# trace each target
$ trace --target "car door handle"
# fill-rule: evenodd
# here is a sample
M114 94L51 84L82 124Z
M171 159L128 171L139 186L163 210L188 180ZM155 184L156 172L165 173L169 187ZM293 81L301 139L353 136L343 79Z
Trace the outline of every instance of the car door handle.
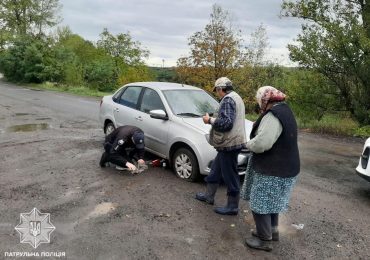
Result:
M140 116L136 117L135 119L139 121L143 121L142 117Z
M115 108L114 110L115 112L119 112L119 108Z

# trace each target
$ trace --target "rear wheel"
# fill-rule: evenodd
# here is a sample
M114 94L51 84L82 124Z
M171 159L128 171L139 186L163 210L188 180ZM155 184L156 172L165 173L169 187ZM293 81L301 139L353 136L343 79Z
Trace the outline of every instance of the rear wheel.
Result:
M174 154L172 161L173 168L177 176L182 179L192 182L196 181L199 177L199 167L198 162L195 155L194 154L190 149L186 148L179 148Z
M105 127L104 130L105 134L108 135L114 131L115 130L115 126L114 125L112 122L108 122Z

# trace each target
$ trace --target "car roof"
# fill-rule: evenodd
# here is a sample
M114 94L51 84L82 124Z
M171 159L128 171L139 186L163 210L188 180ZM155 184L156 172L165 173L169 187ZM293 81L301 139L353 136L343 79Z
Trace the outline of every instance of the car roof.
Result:
M192 86L184 84L167 82L136 82L125 85L126 86L138 86L147 87L159 90L171 90L182 89L199 90L199 88Z

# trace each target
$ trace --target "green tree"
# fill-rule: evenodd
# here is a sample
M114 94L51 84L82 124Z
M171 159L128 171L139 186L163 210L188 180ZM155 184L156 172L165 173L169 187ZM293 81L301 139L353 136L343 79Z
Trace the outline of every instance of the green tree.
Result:
M335 91L335 85L320 73L313 69L293 68L286 68L283 77L284 86L285 86L284 90L288 97L288 101L297 116L303 124L307 123L311 120L321 120L326 113L334 113L344 106L340 105L339 93Z
M309 69L313 69L325 77L335 88L334 94L339 94L338 98L347 110L363 125L370 124L370 76L369 72L370 66L370 6L368 1L362 0L300 0L298 1L284 1L282 7L282 15L304 19L306 23L302 25L302 31L297 38L298 45L289 44L290 56L292 60L298 62L301 66Z
M58 14L60 7L58 0L2 0L0 3L0 24L3 29L1 33L7 32L11 34L10 38L18 35L40 35L44 34L44 29L54 26L59 22L60 18Z
M118 60L122 63L126 65L135 66L144 64L143 60L149 56L149 51L142 47L140 42L136 41L133 41L131 35L128 33L121 33L115 36L110 33L106 27L100 35L100 38L97 43L97 46L102 49L107 53Z
M6 78L12 81L21 82L28 82L39 83L45 80L45 68L46 64L45 60L48 55L49 48L48 46L49 42L41 39L35 39L28 37L23 37L17 39L13 44L2 56L0 60L0 66Z
M115 36L113 35L105 28L101 34L100 33L100 38L97 43L98 48L104 51L108 55L113 58L115 66L114 73L113 77L116 79L116 83L120 85L135 81L143 81L152 80L154 77L147 67L144 63L144 59L149 56L149 51L141 46L141 43L137 41L134 41L129 33L121 33Z

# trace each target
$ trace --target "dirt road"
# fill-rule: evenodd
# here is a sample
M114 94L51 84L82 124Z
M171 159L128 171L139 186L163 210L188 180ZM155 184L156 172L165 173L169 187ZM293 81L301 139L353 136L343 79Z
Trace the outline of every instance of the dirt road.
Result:
M211 207L194 200L194 194L205 187L204 183L189 183L181 180L168 170L160 168L152 168L140 175L134 176L111 168L101 169L98 164L102 149L103 132L97 120L99 100L43 91L32 91L0 82L0 259L5 258L5 252L65 252L68 259L255 259L370 259L370 184L356 175L355 170L363 144L362 140L327 137L301 132L299 138L302 166L300 177L292 196L290 210L281 217L281 242L275 243L273 253L254 251L244 246L244 240L253 228L252 217L247 202L241 202L241 213L236 217L222 217L214 213ZM15 226L19 224L21 213L29 212L34 208L50 215L50 220L56 228L52 234L50 244L42 244L35 250L28 244L21 244ZM225 203L225 189L221 188L216 197L216 205ZM303 230L297 230L291 224L304 224Z

